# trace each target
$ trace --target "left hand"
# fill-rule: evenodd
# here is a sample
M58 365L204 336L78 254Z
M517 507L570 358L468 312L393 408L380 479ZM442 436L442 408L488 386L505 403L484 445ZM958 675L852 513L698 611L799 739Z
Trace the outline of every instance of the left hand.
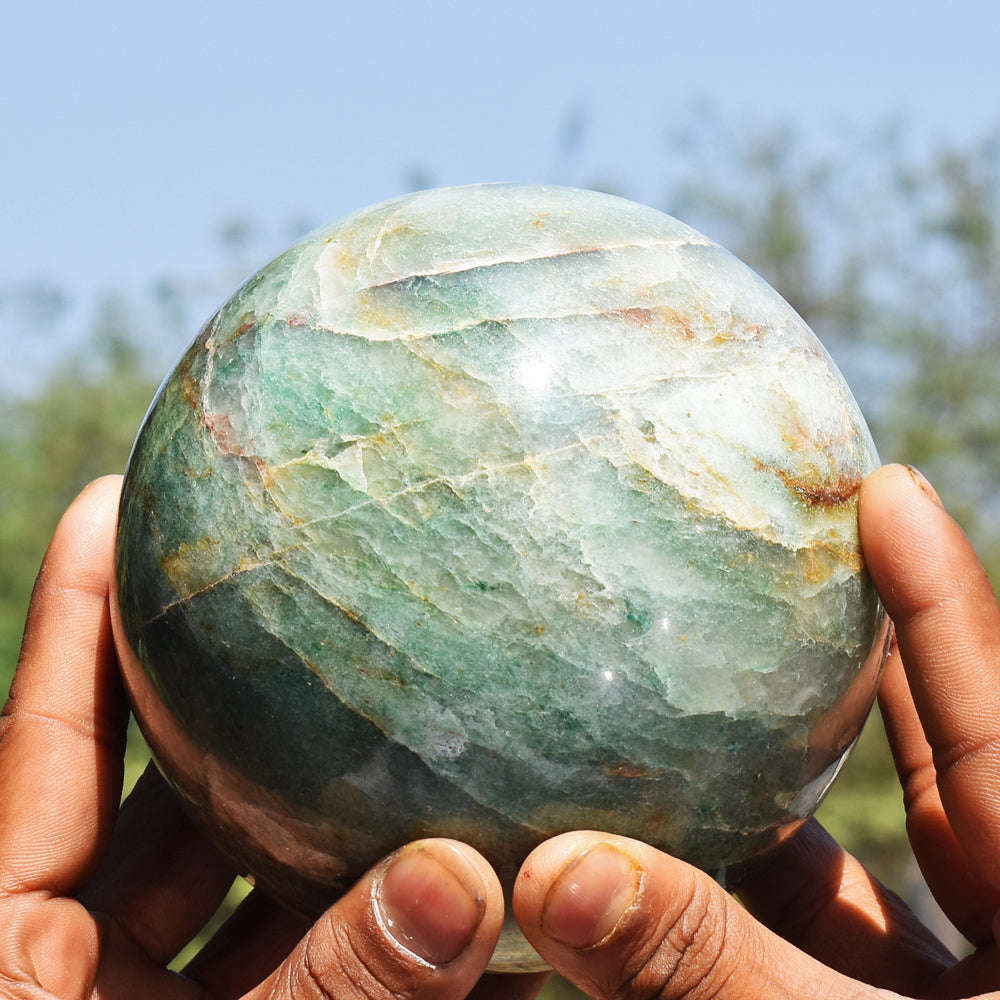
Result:
M765 858L740 889L741 906L701 871L635 841L592 832L567 833L543 844L526 860L514 892L514 909L529 941L558 970L599 1000L887 1000L890 996L1000 999L1000 612L987 576L966 538L921 475L898 464L875 471L862 486L858 515L867 566L896 628L896 638L878 694L903 788L908 832L917 860L944 911L977 949L959 962L892 892L888 891L813 821Z
M47 553L33 594L19 666L0 723L0 997L15 1000L46 997L70 1000L202 1000L243 997L247 1000L457 1000L467 997L527 1000L540 988L545 976L483 976L502 922L503 900L495 874L477 852L453 841L425 840L400 850L364 877L313 925L275 906L255 890L182 975L166 966L215 911L235 876L230 864L191 826L155 768L147 772L119 812L127 712L112 642L108 601L120 477L107 477L87 488L64 515Z

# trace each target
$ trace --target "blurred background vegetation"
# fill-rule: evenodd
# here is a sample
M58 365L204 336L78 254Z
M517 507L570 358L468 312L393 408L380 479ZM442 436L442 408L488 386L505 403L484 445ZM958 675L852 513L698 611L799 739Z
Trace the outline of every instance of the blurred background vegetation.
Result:
M871 424L883 458L911 463L923 469L971 536L994 581L1000 578L1000 256L997 252L1000 144L993 134L958 147L911 143L905 127L890 125L860 133L845 127L822 147L785 127L748 127L699 107L670 134L669 189L659 205L727 246L769 280L803 315L845 372ZM66 324L87 324L68 340L81 345L0 388L0 544L0 671L5 684L14 667L32 581L52 529L68 501L92 477L123 469L132 439L159 379L208 314L249 274L317 220L293 221L283 233L259 232L250 216L220 221L218 265L212 274L165 274L142 293L108 294L91 315L81 316L65 290L47 278L0 285L0 336L13 344L54 338ZM946 935L950 933L928 899L906 845L900 797L878 721L874 719L820 816L844 843ZM578 153L588 122L576 110L559 131L556 180L630 195L628 177L580 177ZM129 747L129 775L133 780L145 761L140 740ZM415 167L400 187L432 186L435 177ZM547 996L570 996L569 987L554 982Z

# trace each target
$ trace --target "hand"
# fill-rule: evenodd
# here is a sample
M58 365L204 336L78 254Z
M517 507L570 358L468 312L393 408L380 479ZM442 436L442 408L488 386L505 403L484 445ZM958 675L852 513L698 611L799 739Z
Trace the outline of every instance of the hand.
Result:
M223 860L189 827L159 780L146 776L114 825L125 713L110 646L107 598L117 480L103 480L84 493L61 523L36 586L19 670L0 732L0 917L8 931L0 952L0 989L16 997L37 986L56 997L265 997L530 998L540 989L543 976L480 977L499 926L500 901L495 879L479 855L450 841L415 844L372 872L310 929L253 894L182 978L164 971L163 964L212 912L232 875ZM905 470L893 466L871 477L862 493L862 532L871 571L898 626L899 643L911 671L909 685L894 651L881 696L910 804L910 833L929 879L952 917L981 949L958 965L902 905L811 823L777 853L743 890L744 901L759 923L704 875L637 842L595 833L568 834L544 844L527 860L515 891L515 910L529 939L553 965L596 997L849 998L889 996L863 982L916 995L965 996L1000 983L991 924L1000 896L990 858L1000 822L994 813L996 693L987 672L1000 661L1000 616L983 573L962 534ZM398 912L394 939L375 909L393 880L427 904Z
M408 846L368 874L312 927L273 906L255 891L182 976L164 967L215 910L235 875L229 865L188 823L156 771L147 772L118 815L127 710L111 641L108 600L119 478L109 477L90 485L65 514L46 555L32 599L20 661L0 728L0 998L203 1000L243 996L272 1000L458 1000L465 997L526 999L538 992L544 976L482 977L502 922L503 899L494 873L474 850L451 841L431 840Z
M1000 989L1000 613L987 578L967 540L923 478L901 466L887 466L868 478L860 494L861 537L869 570L895 625L897 638L880 688L880 701L904 791L910 840L930 887L949 917L978 949L959 963L906 908L812 822L769 857L740 890L745 910L705 875L638 842L595 833L570 833L543 844L527 860L515 890L514 909L529 940L553 966L600 1000L707 999L718 1000L855 1000L889 996L965 997Z

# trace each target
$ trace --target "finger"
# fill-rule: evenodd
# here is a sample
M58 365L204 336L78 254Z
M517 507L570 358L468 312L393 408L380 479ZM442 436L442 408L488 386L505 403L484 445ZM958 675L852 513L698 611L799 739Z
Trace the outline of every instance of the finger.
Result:
M218 907L236 876L231 864L192 826L178 800L151 763L121 809L109 849L97 872L77 897L89 908L114 920L154 961L167 963L198 931Z
M240 904L219 930L184 970L184 976L201 984L215 1000L239 997L271 975L309 930L312 922L278 906L262 890L254 889Z
M828 966L855 979L915 996L956 962L954 956L925 928L900 898L880 884L854 857L846 853L814 819L754 866L738 887L738 896L749 911L768 928Z
M863 485L859 502L860 534L867 565L895 627L909 686L932 755L941 799L955 835L981 878L1000 890L1000 810L993 805L1000 801L1000 612L988 579L964 533L936 500L936 496L920 475L902 466L888 466L873 473Z
M977 873L951 828L940 797L931 748L926 739L911 694L895 642L880 684L879 703L904 795L907 830L914 854L930 890L947 916L970 942L979 945L992 941L992 917L1000 908L1000 891L990 887Z
M57 893L70 892L90 870L110 835L121 789L123 741L127 714L112 646L108 607L108 589L112 569L115 516L121 478L107 477L87 486L61 519L44 560L31 601L20 660L0 727L0 893L44 889Z
M209 942L184 970L185 976L204 986L215 1000L227 1000L238 997L269 976L288 955L309 929L309 921L277 906L261 890L253 890ZM468 1000L534 1000L549 977L548 973L532 974L486 974L468 995Z
M3 932L0 936L0 997L12 998L87 998L91 1000L120 1000L125 997L146 1000L212 1000L199 987L151 961L138 945L116 924L96 917L77 901L69 898L54 898L44 893L22 893L6 896L0 903Z
M342 1000L459 1000L466 997L482 974L492 954L503 920L503 900L499 883L485 860L470 848L451 840L418 841L397 852L361 880L315 924L292 953L266 981L248 995L248 1000L318 1000L332 996Z
M101 958L92 991L82 992L78 983L76 993L67 993L66 996L85 996L90 1000L121 1000L135 998L146 1000L215 1000L200 985L189 980L149 958L141 947L115 922L99 917L96 922L101 929Z
M523 866L514 890L514 910L529 941L553 967L598 1000L676 1000L699 997L728 1000L767 996L769 1000L856 1000L876 993L857 981L828 968L761 926L712 880L698 870L637 841L591 832L579 832L554 838L535 850Z
M1000 994L995 991L1000 979L1000 953L994 944L969 954L944 974L932 990L925 995L928 1000L952 1000L952 998L978 998L978 1000L997 1000Z

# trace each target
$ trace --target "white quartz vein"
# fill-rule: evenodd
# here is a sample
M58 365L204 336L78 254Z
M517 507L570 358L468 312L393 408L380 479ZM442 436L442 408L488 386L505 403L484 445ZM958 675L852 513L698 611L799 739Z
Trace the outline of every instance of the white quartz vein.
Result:
M676 383L694 383L719 381L733 378L733 372L730 368L718 371L697 373L681 372L655 376L637 383L579 392L568 392L560 395L566 398L605 398L613 402L615 396L636 394L655 386ZM774 365L748 365L742 370L748 372L757 371L762 373L774 371Z
M458 494L463 486L479 478L520 468L533 468L545 459L581 448L587 449L592 443L617 437L615 433L583 439L557 448L539 452L512 462L495 465L483 465L457 476L435 476L385 496L373 497L333 514L303 522L298 526L302 529L338 520L366 507L377 505L387 508L392 502L405 496L417 494L436 485L445 485Z
M605 254L610 251L656 249L679 249L689 246L717 247L715 243L707 238L690 235L682 238L667 240L655 239L604 244L600 246L580 246L538 254L515 255L504 257L489 256L462 258L444 263L437 269L424 269L400 274L358 288L359 293L402 283L411 279L424 277L429 278L456 275L511 264L523 264L577 256ZM379 244L384 234L381 230L378 236Z
M395 225L397 218L410 207L408 200L401 200L400 206L390 213L378 230L374 237L370 240L366 249L366 255L370 269L374 269L374 265L379 253L383 239ZM358 286L362 284L361 271L361 263L359 259L356 276Z
M624 305L620 308L601 307L590 310L574 310L569 312L533 313L524 313L478 317L466 323L446 323L437 328L413 329L391 329L372 325L360 330L340 323L334 324L317 318L312 324L315 329L340 336L351 337L372 342L383 342L421 340L463 333L482 327L501 326L526 322L552 322L565 320L606 318L616 319L629 308ZM656 307L652 305L651 310L655 312Z

